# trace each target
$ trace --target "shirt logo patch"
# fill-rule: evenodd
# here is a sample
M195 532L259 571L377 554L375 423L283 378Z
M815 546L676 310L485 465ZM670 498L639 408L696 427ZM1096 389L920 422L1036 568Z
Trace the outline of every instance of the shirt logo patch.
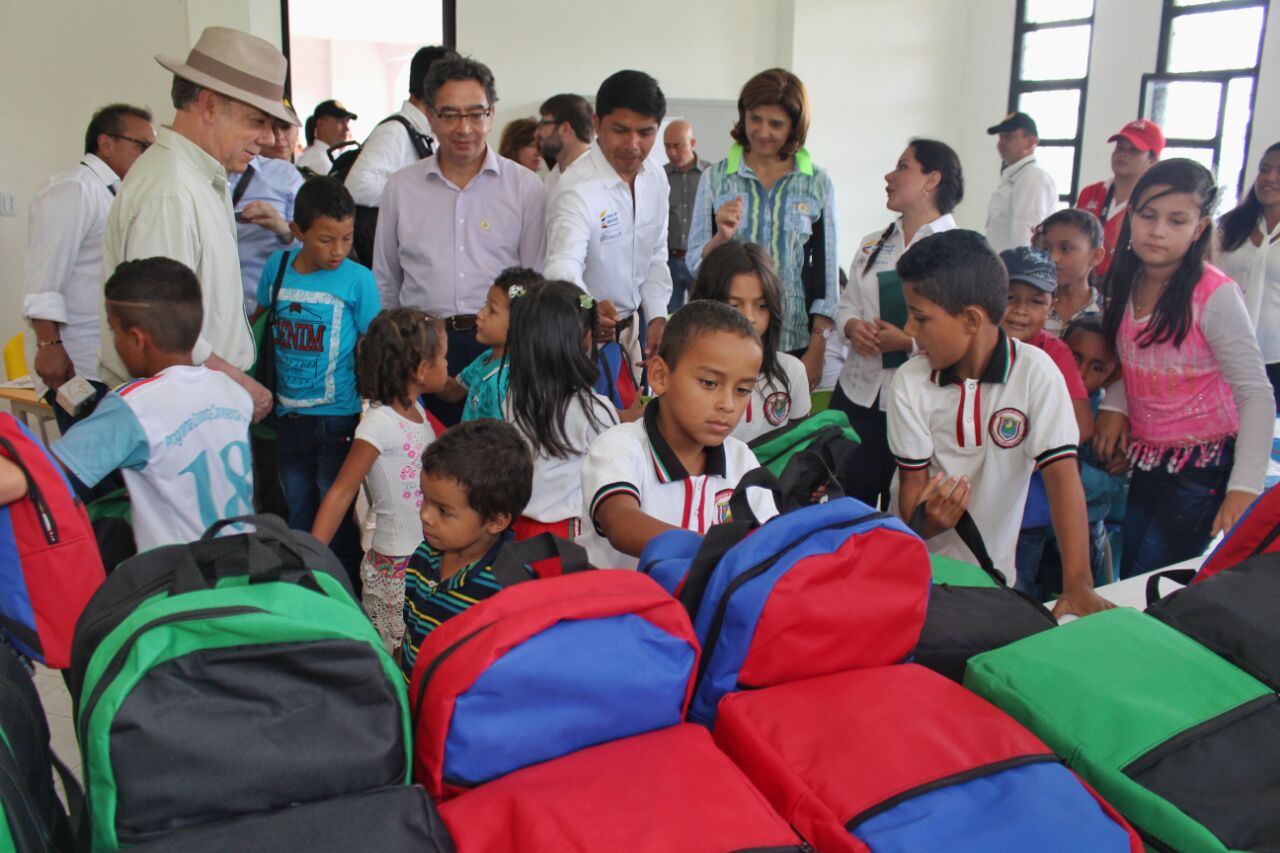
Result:
M725 489L717 492L715 499L715 503L717 523L724 523L731 520L729 505L730 500L733 494L734 489Z
M787 392L780 391L772 393L766 398L763 408L767 420L771 425L778 426L787 421L791 405L791 397Z
M479 226L482 231L490 231L492 226L491 222L487 219L480 219Z
M1028 423L1027 415L1019 410L1012 408L1006 408L998 411L993 414L989 423L989 433L993 441L1002 448L1012 448L1017 446L1025 439Z
M616 211L604 211L602 210L599 215L602 243L609 243L618 241L622 239L620 216Z

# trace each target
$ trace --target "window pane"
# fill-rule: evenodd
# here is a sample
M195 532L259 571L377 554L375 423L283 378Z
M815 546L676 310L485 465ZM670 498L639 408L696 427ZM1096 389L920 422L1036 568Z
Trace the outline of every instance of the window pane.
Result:
M1174 5L1180 7L1197 6L1223 2L1223 0L1174 0Z
M1024 13L1026 23L1043 23L1067 20L1085 19L1091 17L1094 11L1094 0L1027 0Z
M1186 158L1194 160L1212 170L1214 153L1213 148L1189 147L1165 147L1161 155L1161 161L1176 158Z
M1081 93L1079 89L1068 89L1064 90L1025 92L1019 96L1018 109L1035 119L1040 138L1045 139L1072 139L1076 137L1078 124L1078 113Z
M1036 148L1035 155L1038 163L1046 169L1054 179L1059 195L1072 195L1072 174L1075 157L1075 148L1071 146L1061 146L1043 145Z
M1253 67L1257 65L1262 32L1264 8L1257 7L1181 15L1173 19L1166 72L1189 72Z
M1219 107L1222 94L1222 83L1214 82L1172 81L1153 81L1148 84L1146 103L1147 117L1159 124L1167 138L1211 139L1216 136Z
M1228 209L1234 206L1238 199L1241 174L1245 166L1245 151L1250 113L1250 101L1254 82L1252 78L1235 78L1228 83L1218 174L1222 192L1219 209Z
M1032 81L1084 78L1088 70L1091 25L1078 26L1039 30L1026 33L1023 37L1021 60L1021 79Z

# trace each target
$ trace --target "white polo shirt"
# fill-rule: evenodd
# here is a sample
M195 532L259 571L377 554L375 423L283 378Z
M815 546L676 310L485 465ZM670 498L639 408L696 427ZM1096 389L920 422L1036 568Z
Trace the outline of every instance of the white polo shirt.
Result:
M1058 191L1053 178L1035 159L1032 154L1002 169L1000 182L989 202L986 235L996 253L1015 247L1031 245L1034 228L1053 212L1058 202Z
M836 328L842 331L852 317L869 323L881 317L879 272L895 269L896 263L905 251L924 237L956 228L956 222L951 214L944 214L937 219L918 228L910 243L905 243L901 217L897 218L886 235L884 231L875 231L865 236L859 243L859 249L850 265L850 281L843 292L835 319ZM896 368L884 368L882 355L864 356L850 346L839 379L840 385L847 398L856 405L869 408L883 389L888 388ZM887 393L880 398L880 411L887 410ZM876 257L867 265L873 253Z
M638 559L615 550L596 524L596 510L605 500L619 494L634 495L644 513L666 523L704 534L713 525L727 520L729 501L741 477L760 465L746 444L729 435L721 446L707 447L705 473L691 476L658 429L659 398L649 403L641 420L612 427L594 440L582 468L583 524L579 544L586 548L592 565L601 568L637 568ZM748 497L758 519L763 521L777 514L772 495L755 489Z
M741 441L746 442L795 420L808 416L811 411L811 400L806 369L801 361L789 353L777 352L778 362L787 378L787 386L784 387L773 378L762 374L755 384L745 412L731 435Z
M1041 350L1007 337L1002 330L995 351L980 380L960 379L950 370L932 371L925 356L913 357L897 371L891 386L888 424L889 446L900 468L969 477L971 492L968 509L977 524L992 560L1010 582L1015 576L1016 544L1032 471L1054 462L1076 457L1079 435L1065 380L1052 359ZM970 562L977 560L950 529L927 541L930 551Z
M606 430L617 424L617 414L607 397L592 393L594 412L589 413L581 398L576 397L570 401L564 416L564 430L575 452L566 458L552 457L543 448L533 452L533 486L530 499L522 514L527 518L548 524L579 517L583 507L582 492L582 469L588 450L594 440ZM503 404L503 418L514 425L509 396ZM525 431L516 424L518 430Z
M577 284L598 300L611 300L623 320L643 307L646 321L665 317L673 287L668 262L669 181L664 169L647 158L635 179L634 192L609 163L597 141L562 174L547 205L547 253L544 274L547 279L563 279Z

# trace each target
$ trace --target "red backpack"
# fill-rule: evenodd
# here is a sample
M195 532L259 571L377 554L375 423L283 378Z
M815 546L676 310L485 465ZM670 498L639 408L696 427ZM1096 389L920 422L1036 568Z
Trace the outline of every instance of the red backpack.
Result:
M106 576L88 515L56 460L25 426L8 414L0 413L0 455L22 470L28 487L25 497L0 508L0 629L19 651L54 669L68 667L74 627L85 605Z

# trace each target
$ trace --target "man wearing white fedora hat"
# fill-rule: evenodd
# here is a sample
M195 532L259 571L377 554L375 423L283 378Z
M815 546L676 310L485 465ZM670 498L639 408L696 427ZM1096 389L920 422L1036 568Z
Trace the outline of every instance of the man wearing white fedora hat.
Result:
M258 151L273 144L272 117L298 126L298 117L282 103L287 65L285 57L269 42L233 29L209 26L185 60L157 55L157 62L175 74L171 94L177 112L171 126L158 129L155 145L140 157L121 186L108 218L104 240L104 274L108 277L122 261L158 256L176 259L194 270L202 286L204 314L202 331L193 353L194 361L230 375L253 396L256 420L267 414L272 394L244 373L255 361L255 347L244 307L236 235L236 224L228 188L228 173L243 172ZM113 348L104 305L101 313L102 345L99 352L100 374L109 385L130 377Z

